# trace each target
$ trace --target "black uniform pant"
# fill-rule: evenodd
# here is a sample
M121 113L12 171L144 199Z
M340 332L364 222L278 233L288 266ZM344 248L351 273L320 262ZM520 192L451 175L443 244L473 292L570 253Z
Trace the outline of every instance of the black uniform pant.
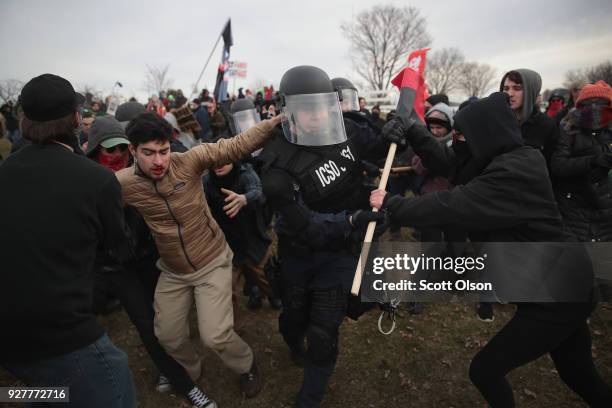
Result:
M155 260L151 257L131 264L124 269L108 275L109 287L118 298L138 332L144 346L159 371L165 375L176 390L185 396L195 385L183 367L177 362L163 349L154 333L154 317L153 300L159 272L155 266Z
M592 407L612 407L612 390L601 378L592 360L590 331L585 319L570 323L548 322L517 314L488 343L473 359L470 368L469 377L492 408L514 407L514 400L512 390L505 376L514 369L549 353L562 380Z
M357 264L357 257L349 255L326 253L316 253L307 258L303 258L281 253L281 280L283 288L283 309L279 318L279 329L285 341L291 349L301 348L306 338L306 353L303 382L298 397L298 407L303 408L319 407L324 396L328 382L334 370L338 354L338 330L346 314L351 280Z

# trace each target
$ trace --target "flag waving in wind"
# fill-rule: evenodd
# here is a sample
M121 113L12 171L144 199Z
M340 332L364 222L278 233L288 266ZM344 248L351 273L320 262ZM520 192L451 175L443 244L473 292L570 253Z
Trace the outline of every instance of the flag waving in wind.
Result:
M218 71L214 92L215 100L219 102L225 100L227 95L228 83L229 77L228 79L227 72L228 64L230 53L230 48L233 44L233 40L231 30L231 19L228 20L223 30L222 35L224 43L222 58Z
M430 48L424 48L411 53L408 58L408 66L401 71L391 82L394 85L400 90L400 97L397 108L397 114L405 114L409 116L411 110L415 111L424 124L424 106L426 89L425 85L424 72L426 64L426 55Z

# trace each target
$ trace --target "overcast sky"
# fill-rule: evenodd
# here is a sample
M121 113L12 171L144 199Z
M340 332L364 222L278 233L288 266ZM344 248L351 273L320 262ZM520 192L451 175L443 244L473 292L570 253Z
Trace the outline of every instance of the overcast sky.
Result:
M145 97L144 76L147 64L160 67L170 64L169 74L174 86L188 92L195 81L227 19L231 16L234 42L229 59L248 62L248 79L237 87L263 81L278 84L283 73L292 66L307 64L322 67L331 77L342 76L357 80L351 65L348 42L341 33L340 25L374 4L412 5L418 8L427 21L427 28L433 40L432 49L454 46L460 49L468 59L493 65L500 76L512 68L531 68L543 75L543 89L560 86L567 70L592 66L612 58L612 0L558 1L549 0L485 1L450 1L442 0L374 2L370 0L289 0L285 1L187 0L134 2L125 0L84 1L80 0L0 0L0 48L1 52L0 79L15 78L25 81L41 73L50 72L66 77L79 89L88 84L109 93L116 80L124 84L123 95ZM199 87L213 87L221 52L220 44L215 52Z

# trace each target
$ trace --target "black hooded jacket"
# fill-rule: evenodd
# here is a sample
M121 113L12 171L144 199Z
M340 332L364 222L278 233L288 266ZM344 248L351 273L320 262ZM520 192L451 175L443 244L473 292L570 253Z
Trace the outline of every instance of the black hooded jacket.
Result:
M556 192L557 200L567 228L580 241L612 241L612 177L609 167L595 164L594 160L601 154L609 150L612 143L612 125L602 129L594 130L580 128L571 117L563 128L551 162L551 172L556 178Z
M468 183L448 191L439 191L409 200L395 195L387 199L385 205L392 222L422 228L441 228L450 226L470 232L478 232L484 242L549 242L564 241L561 219L554 197L544 158L536 150L523 145L518 124L504 94L496 93L471 105L458 113L455 118L455 125L464 135L474 159L483 168L482 172ZM582 317L588 313L585 308L562 308L561 316L556 303L542 306L530 305L521 307L537 317L555 320L573 313ZM585 285L589 284L589 275L584 273Z

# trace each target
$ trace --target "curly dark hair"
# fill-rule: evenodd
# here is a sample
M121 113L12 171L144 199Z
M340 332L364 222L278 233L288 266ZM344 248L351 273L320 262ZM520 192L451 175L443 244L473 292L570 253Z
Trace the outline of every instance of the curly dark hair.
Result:
M152 141L158 141L162 143L171 141L173 136L173 130L171 125L164 119L155 113L149 112L145 112L140 114L130 121L126 128L126 135L135 149L138 145Z

